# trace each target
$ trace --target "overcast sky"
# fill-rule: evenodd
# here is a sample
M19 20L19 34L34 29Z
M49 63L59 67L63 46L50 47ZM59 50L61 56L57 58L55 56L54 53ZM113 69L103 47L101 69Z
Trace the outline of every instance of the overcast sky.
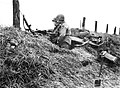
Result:
M118 33L120 25L120 14L119 10L120 6L120 1L118 0L19 0L20 4L20 9L21 11L25 16L29 24L32 24L32 28L35 30L37 28L40 30L52 29L54 26L54 25L51 20L59 14L64 14L66 22L70 27L71 28L79 28L80 26L80 19L82 22L83 17L86 17L86 29L89 29L90 31L94 31L95 27L95 21L98 21L98 32L102 32L104 33L106 29L106 24L109 24L109 33L113 33L115 25L117 28L117 33ZM0 0L0 25L7 26L12 26L12 5L12 0ZM22 15L21 17L21 28L22 26Z

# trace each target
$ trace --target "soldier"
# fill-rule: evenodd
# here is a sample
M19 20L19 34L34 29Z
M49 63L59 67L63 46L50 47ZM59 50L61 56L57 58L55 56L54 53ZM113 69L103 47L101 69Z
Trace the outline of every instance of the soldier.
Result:
M63 40L65 37L66 36L71 35L71 32L68 25L65 23L65 19L64 15L60 14L56 16L52 21L53 21L55 26L53 32L54 33L57 35L57 39L59 42Z

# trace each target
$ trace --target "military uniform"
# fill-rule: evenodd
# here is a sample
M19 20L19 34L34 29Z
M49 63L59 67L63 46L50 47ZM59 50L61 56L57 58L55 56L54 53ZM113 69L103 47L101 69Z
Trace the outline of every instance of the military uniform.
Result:
M58 39L60 43L63 39L64 41L65 36L71 35L71 32L68 25L65 23L64 18L65 20L64 15L60 14L58 15L56 15L58 16L51 21L55 22L55 27L53 31L53 33L57 34L57 41Z

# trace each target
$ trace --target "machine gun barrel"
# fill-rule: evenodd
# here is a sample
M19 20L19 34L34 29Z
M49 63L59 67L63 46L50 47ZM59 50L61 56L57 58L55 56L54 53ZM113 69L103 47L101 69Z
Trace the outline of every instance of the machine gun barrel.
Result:
M23 16L23 20L26 24L29 29L31 29L31 25L29 25L24 15Z
M32 25L29 25L24 15L23 16L23 24L25 21L25 23L28 28L29 29L24 29L29 31L34 35L36 34L32 31L31 26Z

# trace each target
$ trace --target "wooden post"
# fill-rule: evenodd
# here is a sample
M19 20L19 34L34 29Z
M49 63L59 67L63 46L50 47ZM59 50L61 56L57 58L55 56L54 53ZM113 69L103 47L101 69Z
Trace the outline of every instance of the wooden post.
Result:
M97 21L95 21L95 32L97 32Z
M114 31L114 35L116 35L116 27L115 25Z
M107 23L106 29L106 33L108 33L108 25Z
M84 16L83 19L82 28L85 29L85 22L86 18Z
M81 28L81 19L80 21L80 30Z
M20 14L19 5L19 1L17 0L13 0L13 26L17 28L20 28Z
M120 34L120 27L119 29L119 36Z

